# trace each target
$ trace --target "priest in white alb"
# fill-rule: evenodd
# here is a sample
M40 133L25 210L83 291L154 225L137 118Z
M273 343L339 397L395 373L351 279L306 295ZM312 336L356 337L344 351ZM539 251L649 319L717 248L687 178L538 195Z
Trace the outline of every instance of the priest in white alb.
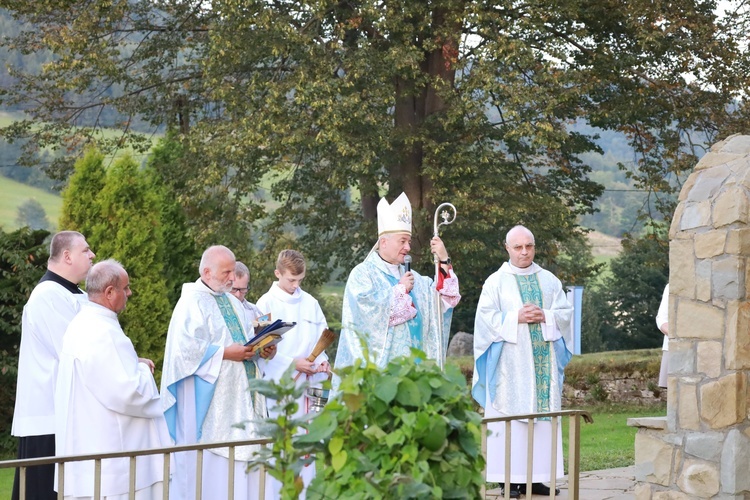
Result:
M85 283L89 300L70 323L63 338L55 394L55 422L56 452L58 456L107 453L158 448L169 445L159 394L153 375L154 365L152 361L138 357L132 343L120 326L117 315L125 309L130 292L128 273L115 260L106 260L93 266ZM136 457L134 496L137 500L161 499L163 483L163 454ZM130 498L130 458L108 458L101 461L101 497L110 500L125 500ZM73 500L94 499L95 472L94 461L78 461L65 464L64 498Z
M252 320L240 302L230 292L234 281L235 255L225 246L211 246L203 253L199 267L200 278L194 282L184 284L181 296L173 312L168 331L161 384L163 407L172 440L178 445L254 439L260 438L259 424L266 416L265 397L249 389L249 380L260 376L256 363L250 359L255 355L254 349L244 345L252 336ZM212 448L203 453L202 498L228 499L229 448ZM170 495L176 500L196 498L196 452L175 453ZM234 480L234 498L257 499L260 485L259 471L247 471L247 463L257 450L257 446L243 446L235 449ZM273 357L277 348L273 346L262 351L260 357Z
M32 292L23 310L21 339L19 353L16 396L11 434L19 437L18 458L25 459L55 456L55 424L54 391L63 336L69 323L87 300L87 296L77 285L87 277L95 256L83 235L75 231L62 231L52 236L47 270ZM54 482L55 468L53 464L30 467L26 470L25 493L27 498L38 500L52 500L57 499ZM16 470L11 500L20 499L21 482L18 468Z
M505 243L510 259L485 281L477 307L474 331L474 350L475 362L472 389L472 395L485 410L485 417L517 415L560 411L564 370L572 355L571 307L559 279L533 262L535 254L534 235L524 226L516 226L508 232ZM557 469L551 471L551 423L548 417L536 421L534 427L533 469L531 473L533 494L549 495L549 487L542 483L563 475L562 434L558 426L557 455ZM517 498L526 493L528 426L527 421L512 421L511 428L510 498ZM505 483L505 422L489 424L490 435L487 441L487 481Z
M364 339L371 358L379 367L384 368L392 358L411 355L411 348L421 349L431 359L442 359L446 353L453 310L460 300L458 280L444 244L439 237L433 237L430 242L431 252L439 257L440 267L437 283L430 277L420 275L417 271L405 269L404 258L411 250L412 210L407 196L403 193L390 205L383 197L377 206L378 224L378 241L366 259L351 271L345 287L342 315L342 328L334 367L338 369L362 361L364 357L359 338ZM438 311L435 294L439 294L442 312Z

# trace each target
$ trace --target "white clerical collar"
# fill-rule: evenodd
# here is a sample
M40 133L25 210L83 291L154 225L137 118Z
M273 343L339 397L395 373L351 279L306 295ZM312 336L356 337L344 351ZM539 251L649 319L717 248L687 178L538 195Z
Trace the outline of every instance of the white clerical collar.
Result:
M230 295L223 292L217 292L212 290L210 286L206 285L202 278L199 278L192 284L196 286L195 290L199 292L207 292L213 295Z
M506 263L509 269L512 274L523 275L527 275L534 274L540 271L542 268L535 263L532 262L532 264L525 268L516 267L508 261Z
M108 317L117 319L117 313L95 302L90 301L83 306L85 307L90 307L97 314Z
M397 263L393 264L384 259L378 252L377 256L390 274L398 279L402 277L401 265Z
M300 300L302 292L301 288L295 289L294 293L290 294L286 291L281 288L278 281L274 281L272 285L271 290L272 294L277 298L285 302L295 302Z

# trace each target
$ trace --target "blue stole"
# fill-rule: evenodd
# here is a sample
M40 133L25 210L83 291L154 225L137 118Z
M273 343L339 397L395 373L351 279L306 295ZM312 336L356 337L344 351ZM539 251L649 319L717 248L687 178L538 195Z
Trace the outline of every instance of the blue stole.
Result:
M245 337L244 332L236 313L228 297L221 295L213 295L221 312L225 322L231 334L233 341L244 345L248 341ZM256 365L252 361L244 360L243 362L248 380L256 379Z
M544 340L541 325L536 323L528 324L531 340L535 371L537 413L550 412L549 406L551 377L550 350L550 343ZM531 303L543 309L543 299L537 276L536 274L522 275L516 274L516 279L523 303Z
M412 347L422 350L422 321L421 308L414 293L410 292L409 294L417 311L416 316L406 322L410 333ZM394 286L398 284L399 279L388 273L384 273L386 276L390 284Z

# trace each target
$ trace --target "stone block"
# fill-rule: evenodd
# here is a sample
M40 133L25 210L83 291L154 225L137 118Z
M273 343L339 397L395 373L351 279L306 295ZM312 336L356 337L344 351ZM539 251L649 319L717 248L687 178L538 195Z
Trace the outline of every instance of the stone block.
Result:
M708 431L704 432L690 433L686 436L685 443L685 452L697 458L713 462L718 462L722 454L722 448L724 440L724 434L720 432L713 432Z
M671 240L669 248L670 272L670 293L682 297L694 299L696 290L695 279L695 260L693 238L685 239Z
M696 347L696 368L699 373L702 373L711 378L715 378L720 377L722 365L722 343L715 341L699 341Z
M700 418L698 412L697 389L696 385L679 383L678 410L678 420L680 429L696 430L700 430Z
M746 228L739 229L729 229L726 234L725 252L729 254L740 255L745 255L750 254L750 229Z
M715 198L721 191L725 182L731 173L728 167L723 165L717 165L712 168L697 172L698 176L688 194L687 199L688 202L700 202Z
M745 258L732 255L728 255L714 260L712 266L712 298L714 301L737 300L745 298Z
M748 436L736 429L732 429L726 436L724 441L720 459L721 467L721 478L722 492L734 495L750 490L750 440Z
M651 500L652 498L651 486L648 484L640 484L635 487L633 491L635 500Z
M674 212L668 235L670 240L672 240L684 234L680 232L680 222L682 218L684 211L685 203L681 201L677 206ZM684 188L681 192L685 192Z
M447 350L447 356L473 356L473 335L465 332L457 332L452 338Z
M674 447L660 439L658 435L654 435L642 430L636 434L635 443L636 480L667 486L670 484L670 474L673 463Z
M712 264L712 260L701 260L696 263L695 280L696 300L706 302L710 302L712 298L712 273L711 275Z
M740 155L729 153L724 153L712 152L704 155L695 167L695 171L705 171L712 168L722 166L741 157Z
M721 153L727 154L735 154L743 156L750 154L750 136L746 135L736 134L726 138L721 149Z
M658 492L655 492L652 497L652 500L693 500L690 496L684 493L677 491L662 491Z
M719 492L719 472L716 464L700 460L686 458L682 471L677 480L678 487L685 493L696 496L700 498L709 498L715 495Z
M712 429L720 429L743 422L746 417L747 400L745 375L741 373L733 373L715 381L706 383L700 387L700 416L702 421Z
M746 301L728 303L727 309L727 325L724 348L726 368L730 370L745 370L750 369L750 302Z
M678 202L682 202L688 199L688 197L696 182L700 177L701 172L695 171L691 173L683 184L678 197Z
M696 359L694 347L694 342L683 340L676 338L671 338L669 342L669 349L668 353L669 371L670 375L677 375L683 377L691 375L695 373ZM671 390L667 398L671 400Z
M699 259L704 259L714 257L724 253L724 249L727 236L727 231L723 230L712 230L704 233L696 234L694 238L695 244L695 256Z
M750 205L748 201L747 191L743 188L737 187L730 187L721 192L717 197L713 207L712 217L713 227L717 228L729 225L738 222L744 223L748 218L748 209Z
M676 432L678 428L677 415L677 405L673 404L667 404L667 427L670 433ZM678 377L670 375L668 378L667 386L667 400L673 402L677 400L678 392ZM670 353L670 363L671 361L671 350ZM670 345L674 342L670 341Z
M680 231L686 231L692 229L711 227L711 205L709 200L698 202L685 201L684 210L680 222Z
M723 338L724 332L724 311L710 304L691 300L681 299L678 304L677 311L677 315L676 328L674 332L670 332L670 339L675 338L685 339L689 338L708 339L719 339ZM670 283L670 294L672 285Z

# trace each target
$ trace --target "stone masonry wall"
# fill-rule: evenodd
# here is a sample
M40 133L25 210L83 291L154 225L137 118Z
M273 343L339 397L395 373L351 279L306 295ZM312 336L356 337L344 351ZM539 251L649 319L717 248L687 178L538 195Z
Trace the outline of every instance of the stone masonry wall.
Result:
M750 136L735 135L715 145L700 161L682 188L670 232L669 372L667 418L665 428L646 426L640 428L636 438L636 478L640 483L636 495L638 499L718 498L725 499L750 498L750 436L748 376L750 359L750 224Z

